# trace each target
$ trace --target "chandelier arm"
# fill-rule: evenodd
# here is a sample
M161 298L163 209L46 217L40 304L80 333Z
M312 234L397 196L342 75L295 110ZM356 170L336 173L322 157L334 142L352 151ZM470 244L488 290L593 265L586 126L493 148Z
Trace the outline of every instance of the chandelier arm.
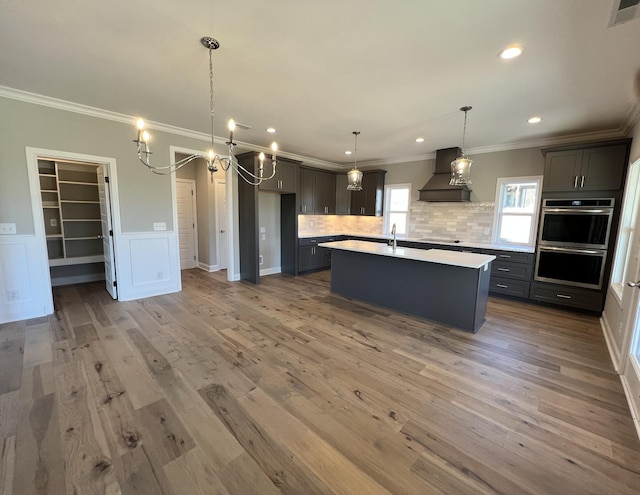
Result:
M139 154L140 161L152 171L158 171L169 170L176 171L192 161L198 158L204 158L203 155L194 154L184 158L174 163L162 167L158 167L154 166L142 159L141 154ZM146 155L148 159L148 157L149 153Z
M268 177L260 176L256 175L241 165L236 161L233 162L233 167L238 173L242 172L244 179L244 174L251 178L259 181L272 179L275 175L276 171L276 166L277 162L272 160L273 168L272 174Z

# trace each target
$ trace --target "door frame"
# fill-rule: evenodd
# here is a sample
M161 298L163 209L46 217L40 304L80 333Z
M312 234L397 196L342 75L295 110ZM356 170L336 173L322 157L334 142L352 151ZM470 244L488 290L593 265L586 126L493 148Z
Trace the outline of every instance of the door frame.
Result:
M104 165L110 179L111 207L115 263L116 273L122 273L120 262L123 258L119 241L121 233L117 171L116 160L115 158L64 151L30 147L26 147L26 157L31 199L32 212L36 242L41 246L41 256L43 268L43 277L51 289L51 279L49 269L48 256L44 226L44 221L38 167L38 159L61 160L83 162L100 165ZM48 314L53 313L53 292L48 290L45 304Z
M219 235L221 228L221 212L219 208L219 200L218 193L219 185L224 185L225 193L229 193L226 184L226 179L215 179L214 183L216 214L215 219L216 237L216 251L217 263L219 270L224 269L229 270L230 252L229 214L228 209L226 213L227 219L227 228L226 232L227 236L227 260L226 267L222 268L221 257L221 246L219 240ZM228 205L229 198L227 194L226 200Z
M180 181L191 184L192 188L192 196L191 196L194 237L195 268L199 266L199 258L198 241L199 241L197 209L197 181L192 179L185 179L176 177L174 182ZM177 221L177 193L176 195L176 229L178 240L178 249L180 243L179 224ZM180 267L181 271L183 269L181 265Z

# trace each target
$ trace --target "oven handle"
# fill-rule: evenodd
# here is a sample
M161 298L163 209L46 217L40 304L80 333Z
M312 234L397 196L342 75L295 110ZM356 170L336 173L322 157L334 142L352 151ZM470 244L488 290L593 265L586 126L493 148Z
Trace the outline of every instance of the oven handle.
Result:
M609 214L614 210L610 209L583 209L561 208L543 208L543 212L548 213L550 212L555 213L605 213Z
M545 246L539 246L539 250L548 250L566 252L576 253L604 255L607 251L593 250L580 249L568 248L559 247Z

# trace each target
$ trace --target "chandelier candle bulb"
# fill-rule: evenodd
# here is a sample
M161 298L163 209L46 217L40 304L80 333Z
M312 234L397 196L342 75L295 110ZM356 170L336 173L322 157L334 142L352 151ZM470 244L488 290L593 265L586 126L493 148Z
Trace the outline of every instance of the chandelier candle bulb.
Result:
M150 137L149 133L147 131L143 131L142 134L142 140L145 144L145 151L148 155L150 152L149 143Z
M275 161L278 148L278 146L276 142L274 142L271 144L272 154L272 160Z
M142 132L144 129L144 120L140 118L137 121L137 130L138 128L137 135L137 140L139 143L142 139Z
M262 178L263 172L265 155L262 151L259 155L259 163L260 161L259 170L259 174Z
M230 135L229 139L230 143L233 143L234 132L235 128L235 121L232 119L230 119L228 125L228 127L230 131Z

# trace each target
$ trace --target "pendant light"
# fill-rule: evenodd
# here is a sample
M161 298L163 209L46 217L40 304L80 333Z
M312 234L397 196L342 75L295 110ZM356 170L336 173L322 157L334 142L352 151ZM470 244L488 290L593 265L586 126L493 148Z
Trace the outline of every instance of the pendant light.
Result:
M363 173L357 167L357 141L360 131L352 131L355 137L354 158L354 168L350 170L347 174L348 179L347 190L352 191L362 191L362 183Z
M467 112L471 110L472 106L464 106L459 109L465 113L464 122L462 144L461 156L460 156L451 162L451 174L450 185L468 185L472 184L470 174L470 169L473 161L465 156L465 143L467 119Z

